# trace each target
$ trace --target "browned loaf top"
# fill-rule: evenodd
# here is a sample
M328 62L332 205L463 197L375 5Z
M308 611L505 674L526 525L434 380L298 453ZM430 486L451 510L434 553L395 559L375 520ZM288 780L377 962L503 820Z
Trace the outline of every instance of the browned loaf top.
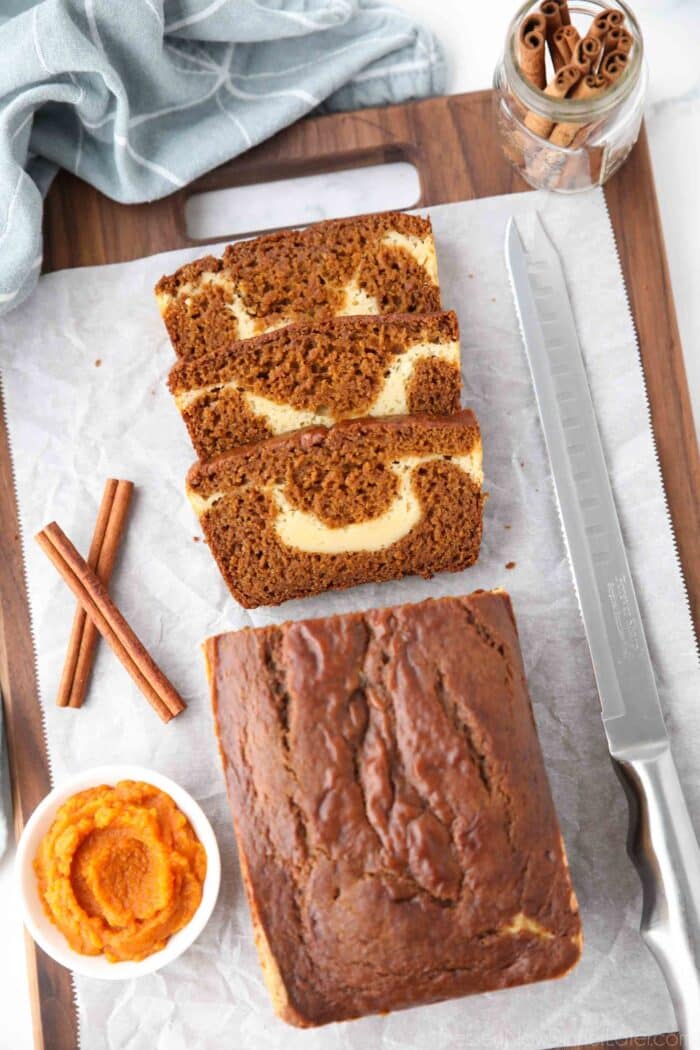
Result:
M252 441L312 425L330 425L344 418L415 413L450 414L460 407L460 363L458 321L453 311L438 314L342 317L296 324L201 355L180 359L170 372L169 386L188 428L198 458L206 459Z
M188 475L188 494L212 552L234 597L245 607L273 604L335 588L417 574L428 576L440 571L457 571L471 565L478 556L482 527L482 454L479 428L473 412L465 410L448 417L414 416L343 421L331 428L316 427L252 444L192 467Z
M248 338L292 322L314 320L335 315L433 312L441 309L435 250L430 220L398 212L387 213L319 223L302 230L288 230L229 245L221 258L209 256L188 264L157 282L155 293L174 348L179 357L229 347L236 340Z
M510 601L505 593L477 592L471 595L225 634L204 643L216 724L241 863L261 962L276 1011L294 1025L313 1025L561 976L576 964L581 950L580 920L534 723Z

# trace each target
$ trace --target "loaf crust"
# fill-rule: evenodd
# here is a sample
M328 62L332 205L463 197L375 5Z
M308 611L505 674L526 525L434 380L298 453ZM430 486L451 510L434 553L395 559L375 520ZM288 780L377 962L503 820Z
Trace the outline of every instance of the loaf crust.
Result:
M236 632L209 639L205 644L215 721L239 850L261 961L276 1011L292 1025L314 1025L562 976L576 964L581 950L580 920L534 723L510 600L504 592L477 592L468 596Z
M167 382L185 422L198 458L206 460L243 444L310 425L329 425L346 418L423 412L446 415L458 410L460 397L459 329L454 312L436 314L345 317L295 324L203 354L181 359L172 369Z
M448 417L415 416L344 421L330 428L316 427L263 441L224 454L208 462L195 464L188 473L188 493L210 548L234 597L245 607L273 604L335 588L417 574L428 577L438 572L463 570L477 560L481 538L483 505L480 432L474 413L465 410ZM319 543L290 539L289 518L311 530Z
M229 347L234 342L293 322L314 320L345 314L429 313L441 310L435 250L430 220L396 211L318 223L302 230L286 230L229 245L221 258L206 256L160 279L154 291L176 355L187 356Z

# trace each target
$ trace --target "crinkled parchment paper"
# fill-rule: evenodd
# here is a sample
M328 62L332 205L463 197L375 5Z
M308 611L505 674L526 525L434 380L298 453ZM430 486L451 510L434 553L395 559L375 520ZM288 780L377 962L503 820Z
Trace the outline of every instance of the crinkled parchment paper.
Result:
M432 208L445 306L458 310L462 333L464 403L476 409L483 431L488 502L482 552L477 566L461 574L369 586L247 613L228 597L184 496L183 479L194 455L164 381L174 358L150 291L155 280L203 251L176 252L119 265L60 272L41 279L35 296L0 324L0 350L24 541L39 673L54 780L99 762L139 762L173 777L194 794L212 820L223 852L223 888L213 919L196 944L180 959L154 976L118 984L76 979L83 1050L268 1050L429 1050L542 1048L674 1029L674 1017L660 974L638 935L640 886L625 853L626 804L607 755L592 672L557 516L540 427L504 266L503 237L507 216L519 214L527 236L527 215L537 206L563 257L612 478L678 765L691 808L699 814L700 683L695 645L654 455L634 334L603 196L593 192L570 200L530 194ZM214 738L199 641L225 629L458 593L503 585L512 593L541 739L583 916L586 949L579 967L562 981L464 999L313 1031L292 1030L273 1016L254 950ZM162 725L106 647L101 644L89 700L80 712L55 709L54 703L73 607L72 597L30 537L54 517L83 550L87 549L104 480L107 475L132 478L137 486L132 515L112 591L129 620L189 703L186 713L167 726Z

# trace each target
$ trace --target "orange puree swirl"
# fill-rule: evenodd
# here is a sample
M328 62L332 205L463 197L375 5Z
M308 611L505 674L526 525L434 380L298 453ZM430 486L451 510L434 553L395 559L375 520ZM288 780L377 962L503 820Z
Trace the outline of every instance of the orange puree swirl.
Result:
M42 840L34 864L41 897L50 919L62 931L72 949L87 955L103 954L111 961L140 960L163 948L170 937L188 923L199 906L206 869L206 854L190 823L167 794L147 783L124 780L113 787L104 785L82 791L69 798L59 809L51 827Z

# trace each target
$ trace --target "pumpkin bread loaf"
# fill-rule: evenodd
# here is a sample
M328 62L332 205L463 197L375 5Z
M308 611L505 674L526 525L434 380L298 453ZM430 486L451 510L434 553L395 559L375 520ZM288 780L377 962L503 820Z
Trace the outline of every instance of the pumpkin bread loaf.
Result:
M312 425L329 426L344 418L414 413L449 414L460 408L460 363L458 322L454 312L421 315L390 315L383 317L341 317L315 322L296 324L222 348L178 361L170 372L169 387L186 424L197 455L203 460L252 441Z
M562 976L577 963L581 950L581 928L564 849L542 759L509 597L504 592L477 592L471 595L236 632L209 639L204 646L222 761L259 956L276 1012L290 1024L309 1026Z
M208 256L186 265L157 283L155 294L177 356L187 356L230 347L234 341L249 338L293 322L315 320L339 315L433 312L441 309L435 248L429 219L397 212L384 213L319 223L302 230L286 230L229 245L221 258Z
M482 454L479 427L473 412L464 410L444 418L425 415L343 421L331 428L315 427L244 446L192 467L188 475L188 494L210 548L234 597L245 607L274 604L330 589L418 574L427 577L437 572L462 570L477 560L482 532Z

